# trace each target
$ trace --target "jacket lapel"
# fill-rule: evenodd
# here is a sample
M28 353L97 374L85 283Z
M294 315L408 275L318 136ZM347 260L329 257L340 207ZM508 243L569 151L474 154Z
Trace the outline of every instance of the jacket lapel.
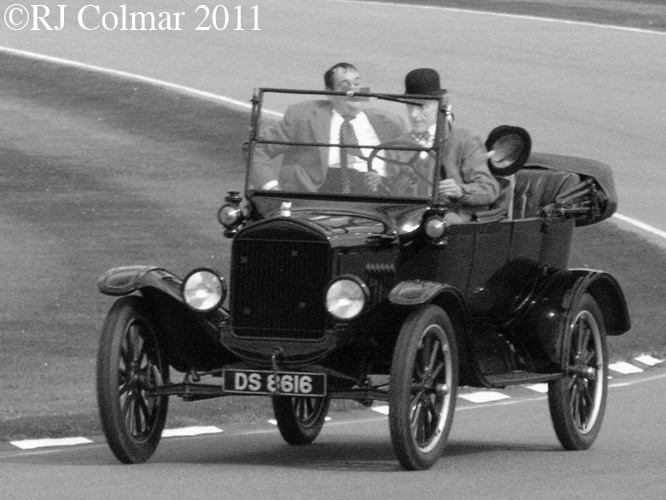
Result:
M321 105L316 108L313 113L314 117L312 121L312 128L313 138L315 142L328 144L330 140L332 111L330 103L327 101L321 101ZM322 171L326 171L328 164L329 148L323 147L318 148L320 156Z
M382 143L394 138L398 132L395 127L391 126L392 124L381 115L376 113L371 110L365 110L365 113L371 125L375 131L381 143Z

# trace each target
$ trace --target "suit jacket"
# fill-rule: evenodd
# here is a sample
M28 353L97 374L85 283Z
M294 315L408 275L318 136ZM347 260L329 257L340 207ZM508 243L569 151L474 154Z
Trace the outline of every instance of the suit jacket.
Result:
M460 214L463 220L470 220L474 212L488 209L491 204L497 200L500 190L499 184L487 167L487 151L479 136L465 129L452 127L448 132L442 153L441 179L454 179L464 192L462 198L450 202L451 210ZM389 169L389 177L386 181L390 189L398 196L430 196L425 183L412 174L409 167ZM427 179L432 179L434 160L429 156L427 160L416 159L415 168ZM395 151L391 154L402 161L408 161L414 156L412 152ZM414 142L410 133L406 133L397 139Z
M277 144L258 144L254 151L252 171L249 184L256 189L277 178L282 190L316 192L324 183L327 174L329 147L295 147ZM319 100L300 103L290 106L285 113L282 120L263 129L259 135L260 139L290 142L305 142L330 143L330 129L333 109L330 100ZM397 115L374 109L363 110L381 142L392 140L404 132L404 123ZM278 176L272 160L282 154L283 156Z
M456 202L462 206L479 207L491 205L498 198L500 189L499 184L489 170L487 164L487 151L480 137L468 130L454 127L449 130L443 152L442 179L446 178L453 179L462 187L463 197Z

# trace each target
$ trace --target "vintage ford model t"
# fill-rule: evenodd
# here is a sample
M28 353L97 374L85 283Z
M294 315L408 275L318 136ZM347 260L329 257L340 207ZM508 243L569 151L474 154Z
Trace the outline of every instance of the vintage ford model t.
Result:
M245 146L248 168L246 193L229 192L218 214L223 234L232 240L229 283L214 269L196 267L183 278L156 266L128 266L109 270L97 281L101 293L119 297L110 310L101 333L97 373L98 402L104 433L115 456L124 463L145 462L154 453L163 431L170 395L189 401L236 395L271 397L278 428L288 444L310 444L321 432L331 399L388 402L390 437L399 462L408 470L432 467L442 454L451 427L459 386L502 388L513 384L547 383L550 410L556 434L565 449L581 450L590 447L599 433L606 405L608 360L606 335L621 335L631 328L624 296L615 278L601 271L567 268L574 227L598 222L611 216L617 205L610 167L598 162L566 156L532 153L529 135L523 128L502 126L492 131L485 146L493 153L488 165L503 187L499 202L462 223L449 223L447 215L453 208L438 196L443 151L452 116L446 95L438 96L439 115L432 147L401 139L343 148L327 130L313 142L298 142L282 132L273 110L306 100L353 99L365 107L404 115L406 107L424 105L425 97L354 92L340 93L258 89L254 94L249 141ZM351 191L308 187L289 181L304 175L323 161L348 156ZM314 151L317 165L288 164L287 158L304 158ZM343 167L327 164L329 176L340 174ZM262 185L258 180L273 171L275 179ZM368 172L377 173L379 184L368 183Z

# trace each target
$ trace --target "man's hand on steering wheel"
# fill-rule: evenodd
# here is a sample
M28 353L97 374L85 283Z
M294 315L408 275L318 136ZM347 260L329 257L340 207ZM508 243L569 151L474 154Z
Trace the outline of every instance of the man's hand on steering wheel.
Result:
M368 174L376 174L369 177L366 173L366 179L369 188L373 191L381 189L387 192L391 191L381 182L382 177L372 169L372 164L373 160L377 159L389 164L395 165L399 167L399 173L403 172L406 166L409 170L409 175L417 180L415 182L422 182L429 186L433 181L425 176L416 166L423 151L412 151L406 150L407 153L413 153L406 161L398 158L392 157L387 155L387 148L401 147L408 148L414 148L416 143L406 140L393 140L382 143L375 147L369 156L367 161L368 169ZM427 152L428 156L435 157L433 150Z

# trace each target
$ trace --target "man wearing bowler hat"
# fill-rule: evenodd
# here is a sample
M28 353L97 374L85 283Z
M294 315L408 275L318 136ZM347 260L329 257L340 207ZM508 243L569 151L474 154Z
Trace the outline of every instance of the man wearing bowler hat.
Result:
M487 167L487 151L480 137L468 130L447 124L449 129L443 146L441 172L441 180L438 187L439 195L452 209L445 218L451 223L470 222L475 212L486 210L499 197L500 186ZM439 100L425 99L411 104L406 104L411 131L397 139L417 142L424 147L432 147L440 105ZM405 79L405 95L441 96L445 93L440 84L440 76L436 70L429 68L419 68L409 72Z

